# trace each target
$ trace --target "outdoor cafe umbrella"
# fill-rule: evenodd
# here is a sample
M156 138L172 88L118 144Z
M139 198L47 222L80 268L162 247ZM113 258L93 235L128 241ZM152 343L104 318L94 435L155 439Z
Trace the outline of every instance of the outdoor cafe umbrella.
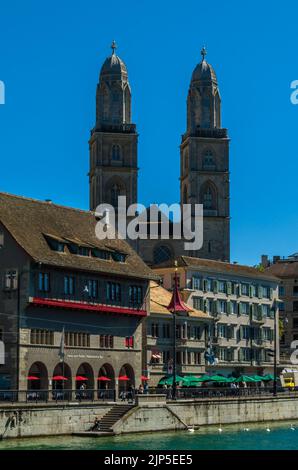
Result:
M264 376L262 376L260 377L262 381L269 381L274 380L274 376L272 374L268 374Z
M256 376L252 376L242 375L241 376L235 379L234 382L238 382L236 383L243 382L259 382L263 379L259 378L256 378Z
M111 381L111 379L105 376L100 376L96 379L99 381Z
M77 381L86 381L89 379L83 376L76 376L75 379Z
M52 376L52 380L57 381L65 381L69 380L67 378L63 376L58 375L53 377Z
M128 376L121 376L117 378L119 379L117 380L122 381L129 381L130 380Z
M173 376L169 376L171 377L166 377L160 380L159 385L172 385L173 383ZM181 377L177 375L176 376L176 383L182 381L183 381L183 377Z
M39 380L41 379L35 376L29 376L28 375L27 380Z
M219 375L209 376L209 381L216 382L225 383L229 383L235 380L231 379L233 378L229 378Z

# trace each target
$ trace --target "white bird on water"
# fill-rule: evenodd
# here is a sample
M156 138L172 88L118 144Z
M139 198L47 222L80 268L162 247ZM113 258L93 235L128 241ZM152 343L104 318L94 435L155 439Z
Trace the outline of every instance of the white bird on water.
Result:
M266 429L267 432L271 432L270 428L268 426Z
M296 428L292 425L294 424L291 424L290 429L294 431L295 429Z
M195 431L194 426L189 428L188 427L188 432L194 433L193 432Z
M244 428L243 431L248 432L249 430L249 428Z
M221 428L221 424L218 430L219 433L223 432L223 429Z

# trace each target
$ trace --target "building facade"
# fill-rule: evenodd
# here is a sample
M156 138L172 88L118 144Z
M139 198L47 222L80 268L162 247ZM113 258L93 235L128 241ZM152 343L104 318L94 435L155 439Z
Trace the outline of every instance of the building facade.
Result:
M158 238L148 238L129 242L147 264L152 265L186 254L199 257L229 261L230 255L229 142L227 129L221 127L221 101L217 79L213 67L205 60L206 52L203 47L201 61L195 68L192 75L187 100L187 128L182 138L180 150L180 204L191 203L194 216L194 204L204 204L204 245L199 251L188 253L185 249L183 239L175 239L172 234L165 240L159 234ZM131 93L126 65L115 53L116 44L112 43L112 55L106 59L101 69L96 95L96 123L92 131L89 143L90 157L89 185L90 191L90 207L93 211L100 203L107 203L117 208L118 196L126 196L128 205L138 202L138 150L138 137L135 124L131 123Z
M269 273L265 273L250 267L183 256L177 260L181 293L189 306L207 313L213 321L208 332L208 341L217 359L213 365L206 363L206 371L214 373L214 371L227 375L231 374L254 373L268 373L273 371L273 360L275 343L274 339L275 331L277 335L277 360L279 359L278 330L275 326L278 322L278 279ZM174 263L165 263L153 270L163 278L163 286L167 289L171 289L175 270Z
M149 283L152 273L126 242L119 240L98 240L95 234L96 221L93 213L64 207L49 203L0 193L0 259L2 287L0 294L0 330L5 351L4 359L0 365L0 389L25 390L75 390L84 382L88 390L109 390L118 392L129 384L138 383L143 372L142 353L142 343L144 324L149 304Z
M265 268L265 272L277 276L280 280L279 295L281 302L279 303L280 321L280 325L279 326L282 332L280 339L280 346L281 364L288 367L292 367L291 359L291 355L296 348L296 346L291 346L294 341L298 341L298 254L294 252L294 254L284 258L275 255L271 261L266 255L262 256L261 264Z
M168 309L172 296L170 292L155 282L151 280L150 289L150 313L146 320L147 325L146 352L147 371L150 378L150 386L157 386L159 382L164 376L171 375L173 371L173 315ZM176 314L176 369L177 375L196 375L205 373L205 360L204 355L207 345L207 334L209 326L212 320L207 313L191 308L190 311Z

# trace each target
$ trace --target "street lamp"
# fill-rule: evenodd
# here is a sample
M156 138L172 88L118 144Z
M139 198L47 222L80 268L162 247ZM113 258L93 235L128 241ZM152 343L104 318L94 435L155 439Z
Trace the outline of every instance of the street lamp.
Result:
M172 400L176 400L176 353L176 313L188 312L191 310L182 300L180 294L178 286L178 282L177 267L176 266L174 276L174 284L172 297L169 305L167 308L173 315L173 372L172 395ZM177 262L174 263L177 266Z

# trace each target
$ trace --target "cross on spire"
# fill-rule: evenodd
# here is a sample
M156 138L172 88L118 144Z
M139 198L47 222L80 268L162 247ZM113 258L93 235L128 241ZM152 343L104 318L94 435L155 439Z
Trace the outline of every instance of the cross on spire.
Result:
M116 48L117 48L117 45L115 41L114 39L111 45L112 51L113 51L112 53L114 56L115 52Z
M204 62L205 59L206 54L207 56L207 51L204 45L203 48L201 50L202 59Z

